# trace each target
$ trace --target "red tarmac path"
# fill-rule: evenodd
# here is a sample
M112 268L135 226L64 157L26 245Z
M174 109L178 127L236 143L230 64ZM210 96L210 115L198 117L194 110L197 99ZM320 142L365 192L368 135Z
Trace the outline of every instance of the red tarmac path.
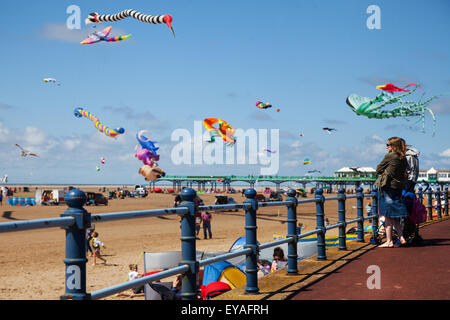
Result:
M360 256L319 281L304 288L291 298L291 300L412 300L450 300L450 218L441 222L430 224L422 227L419 233L425 241L421 246L416 246L393 248L381 248L377 247ZM367 267L377 265L380 269L380 289L369 289L367 285L368 279L374 276L374 272L367 273Z

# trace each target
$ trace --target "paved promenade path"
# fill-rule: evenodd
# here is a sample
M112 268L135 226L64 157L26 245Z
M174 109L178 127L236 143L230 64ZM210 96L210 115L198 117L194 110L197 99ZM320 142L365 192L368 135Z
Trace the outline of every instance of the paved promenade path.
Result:
M349 263L342 266L316 282L303 287L299 292L288 297L292 300L315 300L319 299L340 300L450 300L450 219L423 226L420 230L420 234L425 242L420 246L393 248L382 248L376 247L357 257ZM378 266L380 271L380 289L368 289L368 280L374 274L367 272L368 266Z

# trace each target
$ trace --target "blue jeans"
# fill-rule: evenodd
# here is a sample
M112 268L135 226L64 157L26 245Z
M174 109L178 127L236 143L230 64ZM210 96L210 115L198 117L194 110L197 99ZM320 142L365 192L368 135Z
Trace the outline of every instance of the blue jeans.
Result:
M388 218L402 218L407 217L407 210L403 199L402 198L402 190L398 189L394 189L387 187L382 187L379 204L379 215L384 216Z
M209 238L211 239L212 238L211 225L212 224L208 223L203 222L204 239L207 239L207 230L209 234Z

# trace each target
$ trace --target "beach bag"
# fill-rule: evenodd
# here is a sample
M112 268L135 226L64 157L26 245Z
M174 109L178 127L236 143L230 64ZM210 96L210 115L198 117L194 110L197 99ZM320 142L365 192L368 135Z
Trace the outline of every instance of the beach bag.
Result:
M415 200L414 198L412 210L410 215L409 218L414 224L417 224L422 223L426 221L427 214L425 206L416 198Z
M207 285L202 285L201 288L201 296L203 300L208 300L219 295L231 290L231 287L226 283L218 281L214 282L212 282Z

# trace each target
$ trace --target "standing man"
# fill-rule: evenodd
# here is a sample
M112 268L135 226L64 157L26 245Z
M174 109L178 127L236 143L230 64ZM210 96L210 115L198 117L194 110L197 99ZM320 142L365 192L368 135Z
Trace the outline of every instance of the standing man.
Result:
M415 193L415 189L414 189L418 178L419 172L419 161L418 156L419 158L420 153L417 149L413 149L411 145L406 145L406 151L405 155L407 162L407 172L408 176L405 189L407 193L408 192Z

